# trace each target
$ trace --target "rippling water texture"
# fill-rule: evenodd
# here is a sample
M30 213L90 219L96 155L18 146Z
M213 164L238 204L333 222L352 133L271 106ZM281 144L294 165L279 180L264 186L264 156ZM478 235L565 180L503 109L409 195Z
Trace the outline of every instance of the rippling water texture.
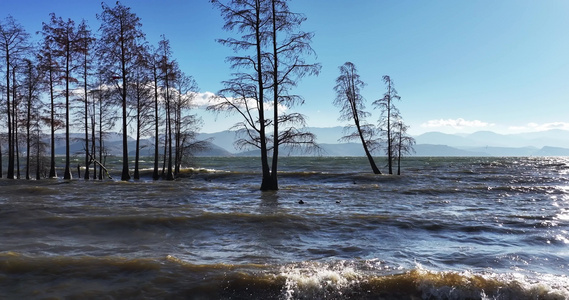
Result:
M292 158L281 158L280 191L260 193L259 161L255 158L201 158L175 182L152 181L149 176L135 182L70 180L0 180L0 296L23 299L48 297L113 298L336 299L494 299L569 299L569 160L564 158L411 158L405 161L402 176L372 175L364 158Z

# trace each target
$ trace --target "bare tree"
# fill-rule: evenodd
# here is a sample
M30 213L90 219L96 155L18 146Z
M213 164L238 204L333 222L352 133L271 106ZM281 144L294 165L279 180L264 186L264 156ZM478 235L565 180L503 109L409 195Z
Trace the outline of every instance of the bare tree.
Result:
M44 36L46 36L53 42L52 53L53 57L58 60L61 67L61 74L63 78L64 85L65 109L65 139L66 149L65 162L64 179L71 179L70 158L70 103L72 84L77 83L77 79L72 76L78 65L79 53L78 49L80 40L74 20L69 19L66 21L52 13L51 16L51 22L48 24L44 24L43 28Z
M139 17L132 13L130 9L117 2L115 7L111 8L107 4L102 3L103 12L96 17L102 22L99 30L101 34L98 46L98 53L105 70L107 71L106 78L108 81L114 83L116 89L120 95L120 101L122 108L122 120L123 148L121 180L128 181L130 177L128 163L127 107L127 89L132 76L133 68L136 63L137 58L144 41L144 34L141 29L142 24Z
M344 121L354 121L355 131L350 132L341 139L344 141L349 141L359 139L363 146L367 158L374 174L382 174L375 163L371 153L379 147L379 143L376 137L376 130L374 125L367 123L365 119L371 115L369 112L365 111L365 100L359 92L366 85L361 79L354 64L350 62L346 62L345 64L339 67L340 71L340 75L336 80L336 84L334 88L336 92L336 97L333 104L341 108L339 120ZM351 128L352 126L346 127Z
M225 20L224 29L241 33L241 39L231 38L217 40L222 44L233 48L239 55L227 58L237 72L232 79L224 82L225 88L220 91L216 103L209 106L208 110L219 112L224 111L241 115L243 120L234 126L240 137L236 143L238 147L252 147L261 150L261 159L262 177L261 190L278 190L277 176L279 145L289 144L293 146L314 145L314 135L298 129L305 124L304 116L297 113L281 114L279 107L298 105L303 103L302 97L289 94L290 89L295 86L298 80L305 75L318 73L319 65L306 63L303 56L314 54L309 44L313 34L296 31L305 19L302 15L289 12L286 1L236 0L224 2L217 0L211 0L219 9ZM272 119L264 113L273 108ZM272 164L269 165L269 151L272 151ZM271 89L273 93L271 100L267 94Z
M166 113L165 118L165 137L164 162L167 162L167 170L165 176L163 167L163 175L164 175L167 180L174 180L173 168L172 139L172 95L171 86L176 79L177 73L177 63L172 58L172 53L169 40L162 34L162 38L159 42L159 47L158 52L160 56L160 67L161 75L164 85L164 100Z
M158 90L159 72L159 55L153 47L150 51L151 77L153 82L154 98L153 96L154 104L154 157L153 180L157 180L160 178L159 171L159 125L160 127L159 118L159 94Z
M394 150L397 154L397 175L401 175L401 158L403 154L409 154L415 152L413 148L415 144L415 139L407 134L407 129L408 131L409 126L405 125L403 121L400 118L395 124L393 133L395 138Z
M146 51L139 53L138 63L134 66L133 79L131 83L132 87L130 92L131 104L134 110L134 116L136 140L135 153L134 179L140 179L139 166L141 148L140 143L142 135L145 134L151 124L151 123L147 121L151 119L151 97L151 85L149 85L150 76L149 71L148 53Z
M29 59L24 59L24 73L23 86L25 90L25 97L26 101L25 105L26 109L26 116L24 120L26 129L26 178L27 180L31 179L30 169L31 165L32 130L34 125L38 125L37 119L41 117L32 113L38 111L37 107L40 105L39 95L41 86L40 86L42 74L40 72L35 62Z
M198 147L199 143L195 141L196 136L196 132L199 128L201 123L201 119L195 115L192 115L187 113L192 107L192 103L198 88L196 81L192 77L187 75L180 71L175 82L176 94L173 101L174 115L174 134L175 146L174 169L174 174L177 175L180 173L180 168L185 155L189 155L192 148Z
M91 155L89 141L89 117L90 104L88 99L89 93L89 74L92 67L91 62L93 59L93 45L95 41L85 20L83 20L79 25L77 29L77 51L80 55L81 64L80 65L83 87L82 99L79 99L83 102L84 107L81 113L83 118L83 125L85 132L84 138L85 162L85 168L84 179L90 179L90 173Z
M273 134L271 176L265 189L278 190L277 174L279 151L279 145L287 145L295 147L302 146L316 147L315 137L312 133L301 131L298 127L305 127L306 122L303 114L293 113L280 113L280 106L290 107L303 104L305 100L298 95L289 94L290 89L295 87L300 79L307 75L318 75L320 68L319 64L307 63L304 57L315 54L310 45L311 40L314 34L300 31L299 28L306 19L304 15L291 12L287 4L287 0L270 0L271 40L272 50L268 56L268 60L270 67L269 73L272 80L271 85L267 87L272 89L273 99Z
M218 103L209 106L208 110L219 112L224 111L240 114L244 120L238 123L234 127L243 138L237 141L238 147L252 146L260 149L261 153L262 182L261 190L268 189L271 182L271 175L268 160L268 155L266 127L269 121L265 118L265 85L267 79L265 75L263 45L267 43L269 36L267 28L270 24L267 16L267 7L262 5L262 0L230 0L227 5L218 0L212 0L213 4L219 8L225 20L224 29L229 31L233 30L242 33L241 40L230 38L217 40L222 44L233 48L235 52L242 51L246 53L227 58L233 69L238 70L249 69L252 73L242 72L234 73L234 78L224 82L225 88L218 92Z
M14 179L15 143L13 136L13 118L12 114L13 110L13 104L10 97L11 91L11 80L10 76L14 73L12 69L14 65L15 60L19 58L28 48L28 43L29 35L21 25L12 17L8 16L3 22L0 22L0 57L5 65L6 89L7 124L8 146L8 162L7 179Z
M55 165L55 131L62 128L64 124L56 112L57 105L55 101L58 95L55 91L57 85L61 84L61 69L58 61L55 57L54 51L51 49L57 46L51 33L51 25L44 23L42 31L43 39L39 52L41 69L43 69L44 79L44 83L49 91L50 106L49 111L50 119L49 123L50 129L50 161L49 178L53 178L57 177Z
M387 90L383 96L383 97L373 102L374 106L380 109L381 113L381 116L379 120L379 127L386 137L387 147L386 151L387 157L387 165L389 169L389 174L393 174L393 160L394 156L393 147L393 135L392 130L393 124L393 120L396 120L399 114L399 110L395 106L394 101L401 99L393 86L393 81L389 76L385 75L383 77L383 81L387 86Z

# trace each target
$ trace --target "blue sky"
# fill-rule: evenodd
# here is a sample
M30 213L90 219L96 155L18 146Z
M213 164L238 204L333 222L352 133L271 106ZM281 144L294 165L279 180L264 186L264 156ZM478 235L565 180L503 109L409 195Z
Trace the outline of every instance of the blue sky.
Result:
M487 0L467 1L445 0L421 1L397 0L291 0L291 10L304 13L308 18L302 30L316 32L312 45L318 56L316 61L323 65L320 76L303 79L295 92L304 96L306 103L296 110L308 116L308 126L327 127L345 125L338 121L338 109L332 105L335 95L333 89L339 66L349 60L356 65L366 86L362 93L369 103L382 96L386 88L380 80L383 75L390 75L402 99L398 106L413 135L433 130L452 133L490 130L502 133L511 133L569 127L569 0ZM221 81L228 79L231 71L224 59L233 52L217 43L214 39L227 37L233 34L222 30L223 21L218 11L206 0L126 0L120 2L130 7L142 19L143 29L151 43L156 44L162 33L170 39L174 53L184 71L195 77L202 93L215 92L221 88ZM41 23L49 20L49 12L80 22L84 17L95 31L99 26L95 15L101 11L99 0L35 0L0 0L0 18L11 14L32 34L41 29ZM237 119L199 111L205 122L204 133L228 129ZM379 115L375 114L368 121L374 123Z

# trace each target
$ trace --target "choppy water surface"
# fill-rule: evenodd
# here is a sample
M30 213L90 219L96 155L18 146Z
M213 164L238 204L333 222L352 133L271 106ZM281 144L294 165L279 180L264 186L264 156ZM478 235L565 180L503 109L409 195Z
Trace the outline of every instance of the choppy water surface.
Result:
M403 176L372 175L364 158L281 158L280 191L260 193L259 161L255 158L198 158L193 168L175 182L153 181L148 177L135 182L71 180L0 180L0 298L108 298L260 299L569 299L569 158L411 158L404 162Z

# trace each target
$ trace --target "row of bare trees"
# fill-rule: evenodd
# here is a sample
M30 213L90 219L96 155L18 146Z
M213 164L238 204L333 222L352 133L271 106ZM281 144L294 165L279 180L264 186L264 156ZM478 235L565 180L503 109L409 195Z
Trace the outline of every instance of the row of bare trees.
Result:
M395 101L401 100L390 76L385 75L381 78L386 85L386 91L383 96L372 103L374 107L380 110L380 117L377 125L367 122L367 118L371 116L370 112L366 111L365 99L361 94L361 89L366 85L361 79L356 67L353 63L347 62L339 67L340 74L337 78L335 87L336 97L334 104L340 108L340 120L354 122L346 127L347 134L341 139L345 141L360 140L374 174L382 174L373 158L372 153L382 148L383 140L388 161L388 173L393 175L393 164L397 161L397 174L400 175L400 164L402 155L412 152L415 141L407 132L408 126L404 124L399 110L395 105Z
M20 139L25 139L26 178L31 179L32 166L36 171L35 178L40 179L46 164L43 160L48 144L50 148L49 172L43 177L57 177L55 153L56 131L65 130L65 162L63 179L71 179L70 155L71 129L81 129L84 134L82 138L85 170L84 179L103 178L105 154L104 135L115 128L116 121L120 121L120 130L122 134L122 180L130 180L128 134L133 132L136 137L134 179L140 178L139 163L142 137L154 135L154 162L153 178L174 179L190 150L204 145L195 141L195 134L202 121L190 112L197 85L193 78L182 71L174 58L168 39L163 35L155 48L146 41L140 19L129 8L117 2L113 8L102 2L102 12L96 15L101 24L96 36L85 21L77 24L71 19L66 20L52 13L48 22L44 22L39 35L42 39L34 42L24 28L13 18L9 16L0 22L0 57L5 83L2 87L0 117L7 128L0 147L7 150L7 179L20 178ZM45 129L49 130L49 143L45 138ZM0 159L0 177L4 170Z

